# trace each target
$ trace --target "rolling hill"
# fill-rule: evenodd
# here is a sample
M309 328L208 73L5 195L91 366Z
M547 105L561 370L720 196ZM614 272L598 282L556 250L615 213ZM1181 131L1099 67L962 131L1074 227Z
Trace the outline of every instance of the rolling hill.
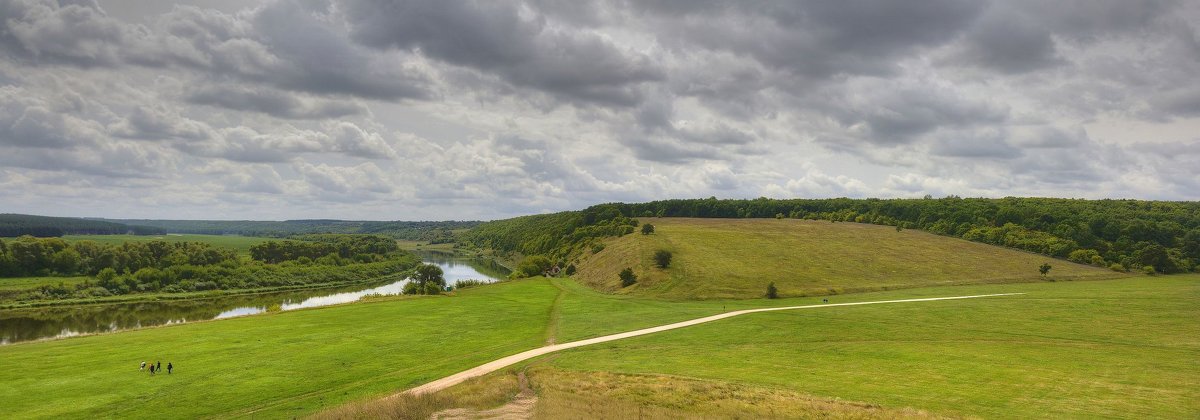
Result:
M607 239L599 253L585 255L578 264L576 279L599 290L671 299L760 298L769 283L775 283L781 296L811 296L941 285L1042 281L1038 268L1043 262L1053 265L1047 280L1101 279L1126 275L1110 270L1058 260L1046 256L913 230L866 224L788 219L733 219L643 218L641 222L653 224L657 229L650 235L633 234ZM651 258L658 249L673 252L673 261L667 270L655 267ZM638 284L621 289L618 274L624 267L631 267L638 276Z

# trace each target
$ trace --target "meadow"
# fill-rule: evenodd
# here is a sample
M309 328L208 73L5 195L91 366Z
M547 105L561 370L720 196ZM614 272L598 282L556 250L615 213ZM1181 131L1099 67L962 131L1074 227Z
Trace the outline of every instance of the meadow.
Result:
M1059 261L1045 280L1035 270L1045 257L921 233L861 225L769 220L729 229L764 232L752 239L687 220L655 221L660 233L617 238L596 256L640 256L663 245L673 246L677 260L665 274L691 273L685 278L645 276L635 293L607 293L577 279L523 279L460 290L449 296L380 298L352 304L63 339L0 346L0 396L8 416L20 418L145 417L182 417L291 417L318 414L339 418L431 412L450 407L484 408L501 404L515 393L515 372L525 371L540 398L534 414L540 418L660 416L678 417L805 416L829 413L859 418L1000 417L1194 417L1200 413L1200 367L1200 275L1132 276ZM1023 291L1026 295L969 300L822 308L751 315L549 355L426 398L385 398L395 392L527 349L690 319L736 309L833 303ZM757 297L769 276L826 258L836 259L817 276L785 286L787 279L774 280L795 297L816 280L850 290L895 290L773 299L728 299L723 297ZM176 372L152 377L136 368L140 360L173 362ZM881 244L870 260L846 250L855 240ZM791 256L746 248L768 245L812 247ZM743 270L764 278L696 274L706 269ZM918 272L936 258L944 258L941 271ZM863 275L865 266L894 273L887 276ZM585 272L605 260L587 260L579 266ZM817 243L830 243L837 251L819 251ZM763 225L779 222L774 232Z
M0 291L16 291L30 289L45 285L52 285L63 284L69 286L73 286L88 281L89 277L85 276L61 277L56 277L51 276L47 277L28 277L0 278Z
M291 417L357 399L388 394L495 358L540 345L556 289L543 279L470 289L455 297L404 298L144 329L117 333L0 346L0 401L4 401L4 415L11 418L156 417ZM153 376L137 369L142 360L175 364L174 374Z
M674 300L762 297L768 284L774 282L781 296L810 296L947 285L1112 278L1126 275L1111 270L1058 260L1045 256L914 230L867 224L789 219L723 219L643 218L642 222L655 225L655 233L648 235L634 234L608 239L602 251L585 256L578 264L577 278L587 285L605 291ZM617 273L629 266L638 276L638 284L622 289ZM673 253L671 265L664 270L654 265L653 254L660 249ZM1045 262L1053 266L1044 280L1037 268Z
M951 417L978 416L987 418L1074 417L1195 418L1200 412L1200 275L1186 275L1101 281L972 286L933 288L855 295L854 300L908 296L1022 292L1026 295L969 300L845 307L752 314L693 327L571 350L539 362L552 382L559 378L634 378L631 384L580 386L545 385L558 393L576 394L591 409L608 406L618 407L641 406L706 417L736 414L686 383L695 380L707 387L735 386L805 395L818 400L852 401L867 407L910 409ZM782 413L797 408L786 404L774 408ZM579 409L580 404L554 403ZM666 383L652 388L644 382ZM587 415L605 417L601 411Z

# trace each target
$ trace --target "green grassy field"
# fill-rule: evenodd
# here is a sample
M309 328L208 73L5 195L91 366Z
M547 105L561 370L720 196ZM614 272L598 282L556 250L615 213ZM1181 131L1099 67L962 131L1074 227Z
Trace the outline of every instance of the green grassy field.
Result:
M78 276L74 277L28 277L0 278L0 291L9 290L21 290L30 289L45 285L55 285L60 283L71 286L81 283L89 279L87 276Z
M0 346L0 399L5 417L122 417L290 417L356 399L389 393L541 344L556 289L543 279L469 289L460 296L391 300L155 328L102 335ZM143 360L175 363L175 374L152 377L136 367Z
M545 394L538 416L626 417L643 406L651 415L736 416L751 400L758 415L813 415L831 411L864 418L951 416L1016 417L1195 417L1200 414L1200 289L1200 276L1133 277L1096 281L1041 281L1035 270L1044 257L915 232L849 224L807 227L803 221L730 221L734 227L708 226L677 219L654 219L659 235L629 235L613 242L596 258L644 257L639 269L649 270L648 254L661 245L674 246L678 265L657 278L647 274L634 293L611 295L570 279L531 279L465 289L449 297L379 299L353 304L0 347L0 395L6 417L150 417L182 417L295 417L355 403L373 413L398 413L399 406L360 404L497 358L553 342L566 342L746 308L816 304L822 296L754 300L770 275L809 273L792 265L817 264L819 275L785 287L787 279L775 280L787 294L824 286L856 291L871 287L899 287L903 289L831 296L833 303L1002 292L1027 292L1021 297L828 308L751 315L552 355L528 363L535 388ZM1116 273L1054 260L1051 280L1102 278ZM475 392L487 381L471 383L451 393L480 406L501 401L504 393ZM136 368L141 359L175 363L176 374L152 377ZM871 256L849 251L856 240L880 244ZM453 399L417 401L424 411L453 405ZM798 247L789 251L753 252L769 245ZM591 378L607 378L594 388L580 387ZM869 269L889 271L888 276L870 276ZM942 260L937 271L919 268ZM721 276L719 269L750 274ZM817 250L823 242L839 252ZM836 266L816 263L836 257ZM989 284L945 286L976 281Z
M754 315L573 351L532 362L552 371L534 371L535 385L547 390L547 413L566 413L601 402L571 396L569 383L602 371L626 379L606 382L603 396L623 411L642 405L704 416L733 413L738 402L722 389L736 389L747 398L771 398L778 413L836 409L871 417L935 414L1011 417L1043 412L1071 416L1095 416L1126 412L1161 417L1196 415L1200 374L1193 362L1199 357L1200 277L1174 276L1097 281L921 288L834 297L839 302L1021 291L1029 296L825 309ZM0 397L13 417L152 417L162 415L159 405L129 403L147 398L172 402L173 414L182 417L296 416L384 395L509 354L544 344L548 338L561 342L667 323L734 309L817 303L819 297L767 300L673 302L598 293L567 279L531 279L464 290L454 297L389 299L357 304L0 347ZM176 363L176 374L152 378L135 368L142 359ZM690 408L679 405L686 395L710 395ZM650 375L651 381L623 375Z
M143 242L156 241L179 242L198 242L210 244L214 246L234 249L243 254L247 254L250 246L269 240L279 240L275 238L252 237L229 235L172 234L165 235L68 235L61 237L65 240L74 242L75 241L89 240L99 243L118 245L127 242Z
M927 288L838 297L870 300L913 296L1021 292L1027 295L968 300L843 307L754 314L684 329L581 348L537 362L559 370L678 377L770 388L824 398L835 398L895 408L910 407L942 415L994 418L1065 417L1192 418L1200 416L1200 313L1200 275L1095 281ZM605 391L619 402L678 407L688 414L688 387L654 396L619 387Z
M1048 279L1093 279L1118 277L1124 275L1110 270L1072 263L1044 256L912 230L897 231L892 227L854 223L836 223L788 219L718 219L646 218L641 222L654 224L657 230L651 235L632 234L608 240L602 252L582 258L576 278L599 290L670 299L754 298L763 296L768 283L775 282L781 296L808 296L943 285L1042 281L1037 267L1048 262L1053 266ZM671 266L664 270L653 266L652 255L660 248L674 253ZM639 277L638 283L628 288L620 288L618 274L624 267L632 267Z

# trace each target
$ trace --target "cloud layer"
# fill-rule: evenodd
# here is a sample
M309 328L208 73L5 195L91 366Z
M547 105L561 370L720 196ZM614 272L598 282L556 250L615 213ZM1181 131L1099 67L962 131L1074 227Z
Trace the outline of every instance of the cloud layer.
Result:
M891 1L513 1L278 0L257 3L185 1L144 11L116 1L0 0L0 211L115 217L275 219L318 217L369 219L487 219L581 207L599 202L686 197L874 197L1035 195L1200 200L1200 7L1193 2L1109 0L1068 2L945 0L902 4Z

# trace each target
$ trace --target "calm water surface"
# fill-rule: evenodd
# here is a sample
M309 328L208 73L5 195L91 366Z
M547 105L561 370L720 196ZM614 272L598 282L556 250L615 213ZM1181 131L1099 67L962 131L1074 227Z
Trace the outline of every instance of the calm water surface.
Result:
M245 296L232 296L198 300L89 305L10 310L0 310L0 345L32 340L61 338L85 334L109 332L136 328L250 315L279 310L283 311L352 302L369 294L400 295L407 280L329 289L316 289ZM416 252L424 261L441 267L448 284L456 284L459 280L472 279L491 281L503 279L509 271L495 262L453 256L448 254L429 252Z

